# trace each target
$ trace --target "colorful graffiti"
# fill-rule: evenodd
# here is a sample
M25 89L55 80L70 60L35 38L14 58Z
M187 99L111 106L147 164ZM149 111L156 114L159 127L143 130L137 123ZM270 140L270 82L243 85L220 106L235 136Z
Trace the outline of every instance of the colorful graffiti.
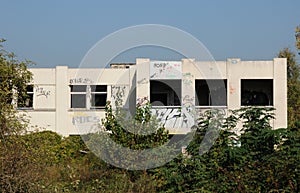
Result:
M234 94L236 89L231 85L233 84L229 84L229 88L230 94Z
M72 124L81 132L79 133L84 133L95 132L101 130L101 125L100 127L101 120L100 116L95 115L93 114L89 114L82 112L77 112L72 115Z
M194 78L194 75L189 72L185 73L182 74L183 78L190 79Z
M153 61L150 65L150 78L153 79L181 79L181 62L168 62Z
M183 76L182 81L185 86L192 86L194 77L194 75L189 72L187 73L183 73L182 76L182 78Z

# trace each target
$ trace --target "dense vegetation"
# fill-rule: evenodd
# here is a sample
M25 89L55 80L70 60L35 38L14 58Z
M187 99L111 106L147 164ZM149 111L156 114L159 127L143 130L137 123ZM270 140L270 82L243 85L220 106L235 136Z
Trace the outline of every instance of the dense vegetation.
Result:
M87 149L80 136L71 136L63 138L55 133L49 131L27 134L13 140L18 144L13 147L9 147L5 143L1 143L1 147L7 155L1 155L1 173L0 189L4 192L299 192L300 188L300 131L296 128L272 130L269 123L273 118L272 109L258 108L246 108L232 112L232 115L225 119L220 111L207 111L199 120L194 139L187 149L188 154L181 154L173 160L165 165L154 169L134 171L114 167L104 162ZM211 149L203 155L199 155L199 147L205 145L201 143L210 123L214 126L209 132L219 132L219 136ZM243 128L244 132L238 140L231 131L239 119L244 119Z
M224 117L222 111L214 110L208 111L199 116L198 123L194 128L195 134L192 141L187 148L187 153L179 154L176 158L164 165L156 168L133 171L116 167L106 163L97 157L111 144L101 148L96 156L87 148L87 144L98 142L103 139L101 133L83 136L86 143L78 136L63 137L51 131L29 133L25 132L28 126L26 116L16 112L14 106L12 98L17 89L18 95L26 96L25 86L31 79L31 75L27 70L28 62L21 62L16 60L13 54L1 49L0 56L0 110L0 192L300 192L300 116L298 106L300 102L300 92L299 67L295 59L295 55L288 49L284 49L277 56L288 58L288 85L289 127L273 130L269 124L274 119L273 108L243 108L231 112L229 117ZM149 112L149 103L145 106L138 106L136 116L131 123L137 127L153 129L158 128L152 135L131 134L122 129L121 121L123 125L125 120L117 120L115 115L122 112L114 112L108 102L106 109L106 118L102 121L107 131L111 131L107 135L116 142L126 147L137 150L159 146L168 140L168 133L163 127L159 127ZM212 147L208 148L210 141L203 141L204 135L218 136ZM234 131L238 123L242 125L242 134L238 137ZM164 150L176 151L178 143ZM198 154L203 149L208 151Z

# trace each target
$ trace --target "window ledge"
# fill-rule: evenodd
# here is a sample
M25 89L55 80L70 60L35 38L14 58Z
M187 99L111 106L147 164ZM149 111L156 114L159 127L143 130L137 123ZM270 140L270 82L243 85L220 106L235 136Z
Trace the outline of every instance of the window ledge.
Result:
M69 112L76 111L103 111L106 109L104 108L93 108L89 109L83 108L72 108L68 110Z
M32 107L17 107L16 109L20 111L31 111L36 110Z
M222 109L226 109L229 107L227 106L195 106L195 108L206 109L213 109L213 108L217 109L218 108Z
M152 106L151 108L155 109L159 109L170 108L181 108L184 106Z
M36 111L43 111L44 113L44 111L48 112L52 112L57 110L54 108L35 108L31 110Z
M264 105L252 105L244 106L246 105L241 105L241 108L253 107L260 108L276 108L274 106Z

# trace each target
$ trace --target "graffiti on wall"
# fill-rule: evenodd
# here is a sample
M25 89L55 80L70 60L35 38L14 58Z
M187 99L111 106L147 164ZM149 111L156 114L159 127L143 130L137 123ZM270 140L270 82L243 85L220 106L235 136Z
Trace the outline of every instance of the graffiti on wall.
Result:
M188 72L186 73L184 73L182 74L183 78L188 79L193 79L194 77L194 75L192 73Z
M35 90L37 98L38 97L43 96L47 98L48 98L48 95L49 97L51 93L50 90L48 90L44 88L39 86L35 86Z
M185 86L192 86L192 82L193 84L192 80L182 79L184 80L182 80Z
M166 129L171 128L191 128L195 123L193 114L189 108L185 108L185 107L180 109L178 108L170 108L156 109L152 109L152 115L156 116L156 117L162 125L164 125Z
M194 106L195 102L195 98L193 93L195 92L193 84L194 80L194 75L190 72L185 72L187 73L182 73L182 79L183 85L185 89L185 94L182 100L183 106L186 107L190 108Z
M144 78L140 80L139 79L138 84L148 84L150 82L145 78Z
M184 96L182 102L183 100L183 106L189 108L193 107L194 105L195 97L193 97L189 95L186 95Z
M229 88L230 94L234 94L236 89L231 85L233 84L229 84Z
M150 78L153 79L181 79L181 62L169 62L163 61L165 62L157 61L152 61L150 64Z
M125 98L128 87L123 85L124 86L119 86L120 85L116 86L111 86L111 94L112 104L115 104L116 102L120 103L119 105L125 104L124 103L126 99L127 98Z
M185 86L192 86L194 77L194 75L189 72L187 73L183 73L182 76L182 78L183 76L182 81Z
M77 112L72 115L72 124L78 129L82 131L88 132L97 131L98 131L100 127L101 120L99 116L93 114L89 114L81 112Z
M74 125L78 124L93 123L100 123L100 118L97 116L91 116L85 115L83 116L74 116L72 119L73 126Z
M72 84L90 84L94 82L90 79L88 78L84 78L78 77L80 78L73 78L69 80L69 83Z

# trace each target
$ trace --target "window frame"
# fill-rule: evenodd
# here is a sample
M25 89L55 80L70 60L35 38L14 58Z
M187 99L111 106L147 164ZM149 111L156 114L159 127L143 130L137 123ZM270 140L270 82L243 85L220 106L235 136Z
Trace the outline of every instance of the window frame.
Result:
M70 92L70 109L75 110L91 110L104 109L107 101L108 93L108 85L100 84L87 85L71 84L70 86L69 84ZM84 95L85 101L84 108L83 106L75 107L72 106L72 95ZM105 95L105 104L100 106L97 106L93 105L93 94L94 96L99 95ZM79 89L79 91L72 91L72 88L75 86L83 86L85 87L85 91ZM97 91L97 86L105 86L105 91ZM94 90L91 88L95 86L95 90ZM74 105L76 106L75 103Z
M16 92L17 96L16 99L17 109L22 110L30 109L34 109L34 84L30 84L26 85L26 96L22 96L25 97L25 100L29 99L29 104L32 104L27 106L26 103L28 102L24 101L24 104L20 103L19 100L18 92ZM28 91L28 87L30 87L33 89L29 91ZM13 102L13 99L12 100Z
M108 91L107 87L109 86L105 85L101 85L97 84L98 85L89 85L90 87L90 109L104 109L107 101L107 93L108 95L107 89ZM93 101L93 95L99 95L103 96L101 95L106 95L105 98L105 104L100 106L96 106L92 104L94 104ZM95 91L97 90L97 86L105 86L105 91ZM92 86L95 86L96 88L93 92Z
M195 102L195 107L200 108L227 108L228 106L228 80L227 78L223 78L221 79L195 79ZM225 91L226 95L225 104L216 105L212 105L211 102L211 90L210 90L207 82L209 81L223 81L223 82L225 86ZM207 87L208 94L207 92L208 97L208 104L206 104L200 105L199 97L197 90L197 82L199 81L204 81Z
M70 87L70 108L73 109L86 109L87 107L87 86L89 85L78 85L74 84L76 85L69 85ZM84 95L86 97L84 97L85 99L84 104L85 102L84 107L73 107L72 104L73 104L72 101L72 96L76 95L74 96L78 95L76 96L80 95ZM85 91L72 91L72 88L75 86L85 86Z
M240 79L240 106L243 107L274 107L274 79L270 78L260 79L262 78L253 78L255 79L247 78L249 79L245 78L241 78L243 79ZM242 82L244 81L271 81L271 98L272 96L271 100L268 97L269 101L269 104L267 105L246 105L242 103L243 97L242 98L243 94L243 84ZM271 101L271 105L270 106L270 101ZM257 92L259 91L254 91ZM264 94L266 94L265 92Z
M152 99L151 95L154 94L166 94L167 96L167 105L153 105L151 106L155 108L180 108L182 104L182 79L151 79L149 83L150 88L149 96L150 94L150 103L152 104ZM171 92L169 92L165 90L159 90L154 92L151 92L152 90L151 82L157 82L161 84L165 84L167 87L171 88ZM170 82L172 81L178 81L178 85L180 85L179 89L179 93L178 93L169 86L166 82ZM173 99L173 105L168 105L169 102L170 104ZM174 102L179 102L179 104L178 104ZM172 100L170 100L171 97ZM178 101L175 100L179 99L178 100Z

